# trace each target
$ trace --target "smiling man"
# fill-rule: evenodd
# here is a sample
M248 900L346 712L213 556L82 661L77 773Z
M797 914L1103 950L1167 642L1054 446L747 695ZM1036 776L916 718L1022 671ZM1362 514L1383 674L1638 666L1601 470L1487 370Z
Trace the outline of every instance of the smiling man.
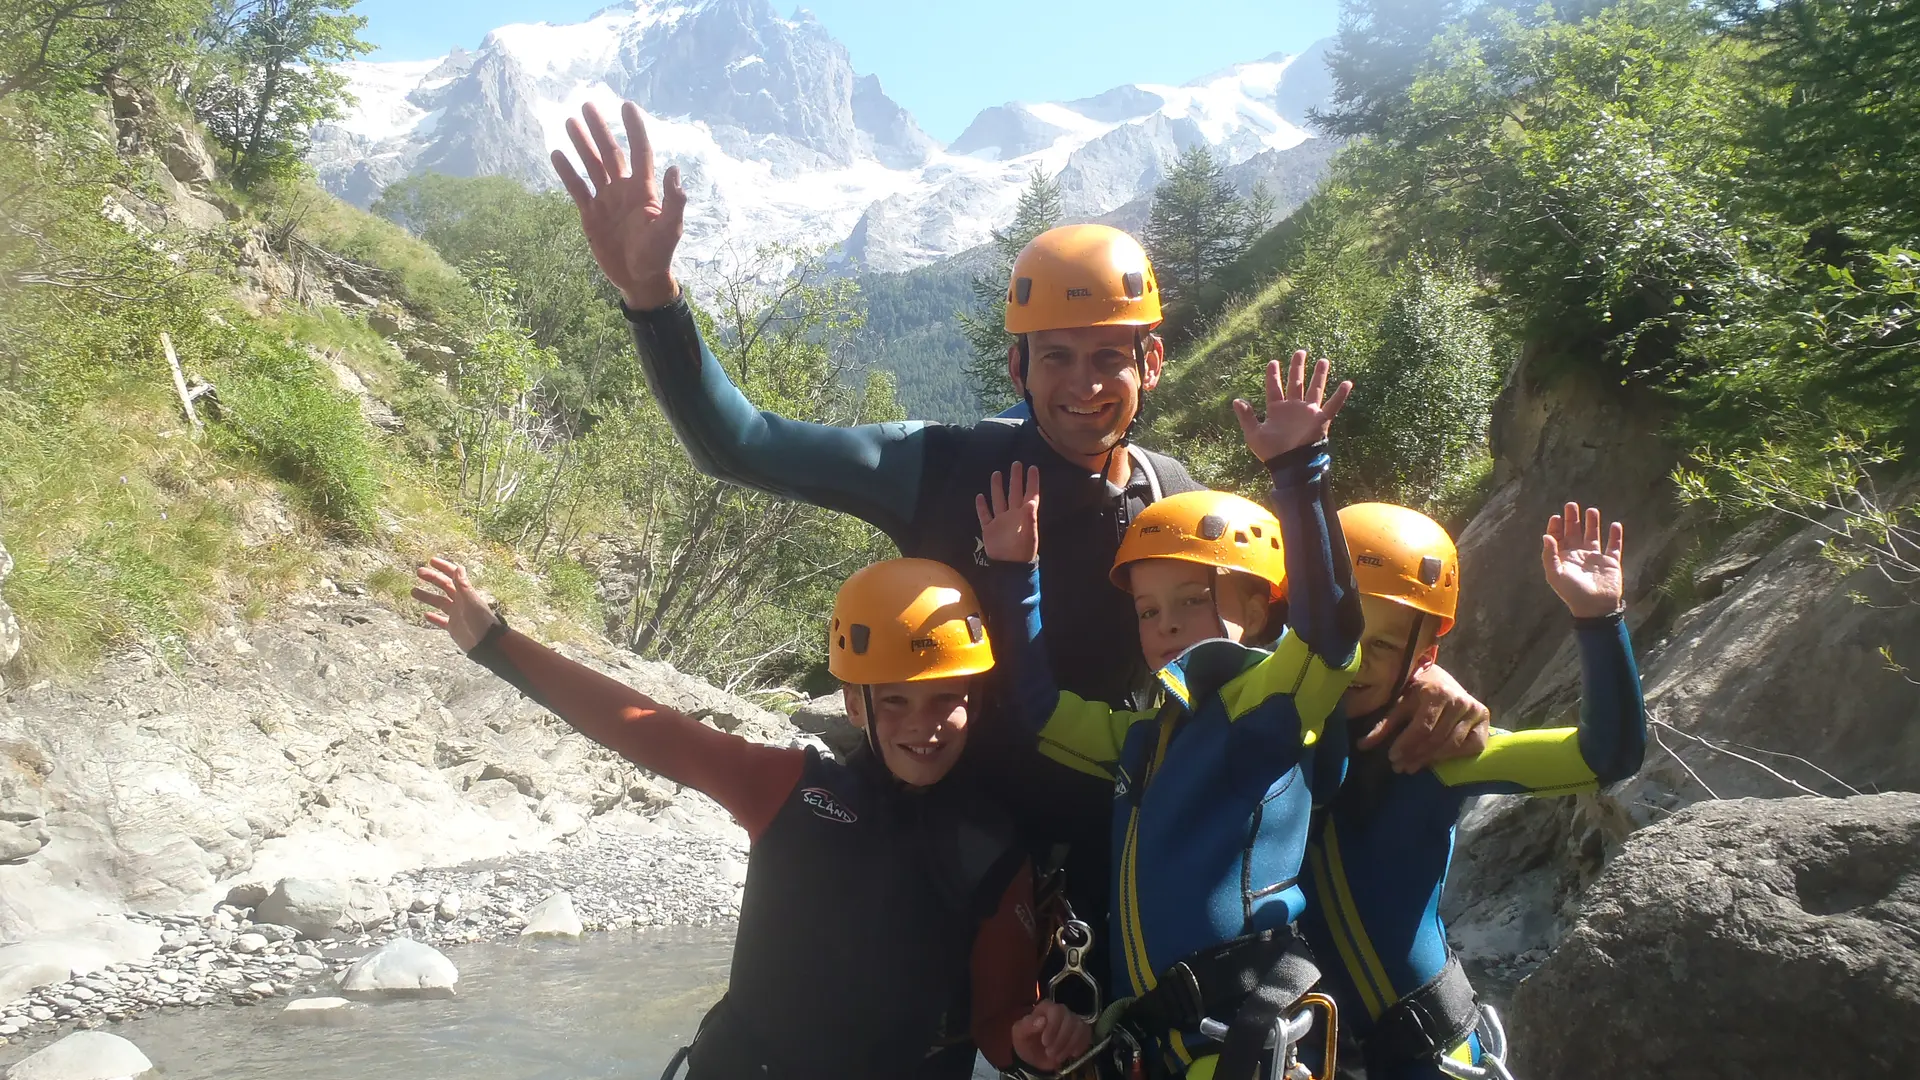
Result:
M1178 461L1133 445L1129 437L1164 364L1159 291L1144 250L1127 234L1104 226L1068 226L1044 233L1019 256L1007 290L1008 374L1033 412L1025 421L993 419L968 427L911 422L842 427L803 423L757 409L739 392L703 341L671 268L688 200L675 167L658 178L641 112L631 101L621 109L634 168L592 105L567 127L585 176L559 151L552 163L578 208L594 258L621 294L650 386L695 465L708 476L855 515L887 533L904 556L934 559L952 566L981 589L989 569L973 504L994 473L1020 461L1038 465L1046 494L1039 529L1047 655L1059 686L1089 700L1127 708L1148 680L1131 600L1106 574L1130 521L1163 495L1199 489ZM1037 856L1068 845L1068 891L1076 910L1096 928L1105 925L1111 784L1040 758L1033 744L988 709L967 751L1019 819ZM1420 768L1435 756L1474 753L1484 744L1486 711L1438 668L1430 668L1404 700L1393 720L1412 720L1394 741L1394 757Z

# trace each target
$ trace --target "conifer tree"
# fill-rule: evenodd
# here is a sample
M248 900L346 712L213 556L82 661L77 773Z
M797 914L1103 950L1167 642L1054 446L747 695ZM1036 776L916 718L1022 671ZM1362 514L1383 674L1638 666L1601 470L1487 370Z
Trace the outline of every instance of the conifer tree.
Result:
M1164 297L1171 301L1189 301L1218 271L1239 257L1268 226L1273 202L1259 186L1250 198L1241 197L1205 144L1197 144L1182 152L1168 177L1155 190L1144 241Z
M991 270L971 279L973 299L970 309L956 313L974 354L967 363L967 378L983 410L996 413L1018 400L1006 374L1006 354L1012 339L1004 331L1004 307L1011 268L1020 251L1041 233L1055 226L1063 214L1058 181L1036 167L1018 201L1013 221L1006 228L993 231L994 260Z

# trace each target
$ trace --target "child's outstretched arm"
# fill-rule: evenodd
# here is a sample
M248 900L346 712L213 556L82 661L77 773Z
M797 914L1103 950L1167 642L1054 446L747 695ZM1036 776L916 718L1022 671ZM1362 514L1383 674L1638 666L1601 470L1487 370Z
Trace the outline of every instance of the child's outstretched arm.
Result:
M1249 449L1271 470L1274 487L1271 501L1281 527L1288 582L1289 626L1313 652L1334 667L1346 667L1353 658L1365 623L1349 557L1326 479L1330 461L1326 447L1330 426L1348 398L1353 384L1344 381L1325 396L1330 366L1326 359L1316 361L1308 380L1305 349L1294 351L1283 374L1279 360L1268 363L1265 417L1258 417L1250 403L1238 398L1232 403Z
M1632 775L1641 766L1646 740L1646 718L1641 686L1623 616L1623 527L1616 521L1602 534L1600 511L1568 502L1563 512L1550 518L1542 543L1542 561L1548 583L1573 614L1582 668L1582 717L1578 727L1495 732L1486 750L1476 757L1436 763L1431 771L1461 794L1512 793L1552 796L1589 792Z
M1552 517L1543 536L1542 561L1546 579L1574 617L1582 662L1582 714L1578 739L1582 758L1601 784L1613 783L1635 773L1643 761L1646 737L1646 719L1641 687L1624 621L1623 526L1615 521L1607 527L1603 542L1600 510L1568 502L1561 513Z
M413 597L431 608L425 616L430 623L445 629L469 658L494 672L584 735L642 767L712 796L756 839L771 822L801 776L805 756L799 751L758 744L715 730L577 662L568 659L508 628L493 612L488 598L472 584L463 566L435 557L429 566L419 568Z
M976 514L980 524L983 550L990 560L988 595L983 601L989 607L996 678L1018 725L1039 740L1042 753L1070 768L1107 778L1130 724L1146 714L1122 712L1100 702L1090 702L1058 688L1043 639L1038 551L1039 469L1015 462L1007 476L994 472L988 493L976 496Z

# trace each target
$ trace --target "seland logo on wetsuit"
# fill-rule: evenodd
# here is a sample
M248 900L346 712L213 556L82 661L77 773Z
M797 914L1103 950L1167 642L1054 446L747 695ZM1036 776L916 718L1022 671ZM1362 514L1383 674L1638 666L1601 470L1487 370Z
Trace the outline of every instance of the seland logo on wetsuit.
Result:
M851 824L857 822L857 815L850 809L839 803L832 793L826 789L818 787L808 787L801 792L801 801L810 808L815 815L825 819L845 824Z

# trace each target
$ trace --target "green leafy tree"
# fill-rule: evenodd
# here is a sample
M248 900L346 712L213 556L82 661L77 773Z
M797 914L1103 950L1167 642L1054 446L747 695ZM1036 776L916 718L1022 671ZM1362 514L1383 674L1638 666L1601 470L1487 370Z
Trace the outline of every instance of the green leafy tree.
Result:
M1268 227L1273 205L1264 190L1257 188L1251 197L1241 197L1206 144L1197 144L1180 153L1167 178L1156 187L1144 240L1164 296L1170 301L1192 302L1219 271L1240 257Z
M1915 177L1920 167L1920 83L1913 74L1920 61L1920 0L1792 0L1765 4L1750 0L1723 0L1741 22L1737 33L1757 46L1747 64L1754 141L1768 151L1753 158L1749 196L1790 220L1808 223L1824 235L1817 238L1823 246L1844 246L1843 233L1884 250L1888 244L1920 242L1920 199L1915 199Z
M350 13L357 0L221 0L201 31L205 52L192 91L193 110L227 153L235 177L245 184L298 169L309 144L309 132L316 123L340 117L353 98L346 91L346 79L330 66L368 52L372 47L357 36L367 19Z
M0 98L23 92L50 98L92 89L113 73L131 79L150 80L191 55L189 32L206 16L206 0L0 0Z
M1007 351L1012 342L1004 329L1004 313L1008 283L1015 258L1035 237L1058 224L1063 212L1058 181L1036 168L1016 205L1014 219L1006 228L992 232L992 246L995 258L990 270L971 278L972 305L956 314L973 352L967 364L967 377L982 410L997 412L1019 400L1006 375Z

